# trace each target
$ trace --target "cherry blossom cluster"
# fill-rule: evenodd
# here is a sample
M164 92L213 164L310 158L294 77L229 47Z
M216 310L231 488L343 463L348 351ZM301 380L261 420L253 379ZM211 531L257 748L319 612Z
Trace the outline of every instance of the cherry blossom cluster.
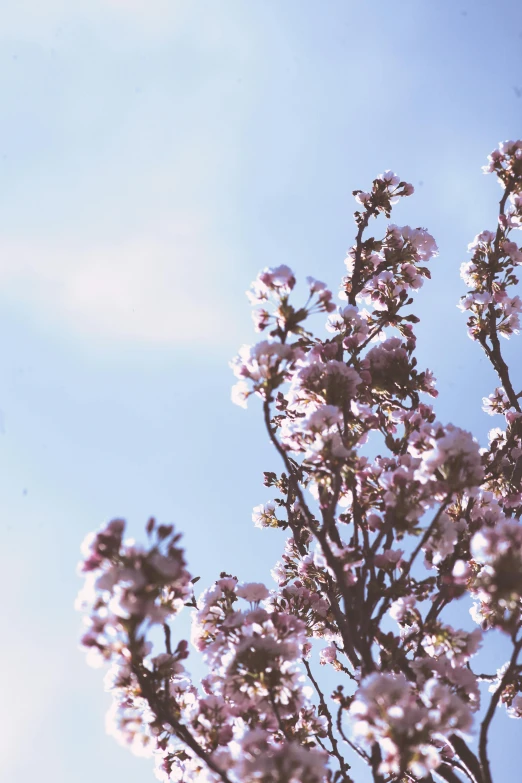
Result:
M479 603L474 608L474 616L485 626L493 625L508 630L516 629L520 625L522 605L522 526L517 520L504 519L497 522L494 527L485 527L474 535L471 541L471 554L479 569L472 584L472 592L477 595Z
M499 216L496 231L484 231L477 235L468 247L472 254L471 260L461 265L461 275L470 291L461 299L460 308L469 312L468 323L468 333L471 338L480 342L492 360L498 334L506 339L520 331L520 316L522 301L518 295L510 295L508 289L518 284L516 267L522 265L522 249L509 238L511 230L522 228L522 142L503 142L489 157L489 165L483 168L486 173L495 172L504 192L500 204ZM497 372L501 366L493 362Z
M401 778L409 771L416 778L424 778L432 770L440 766L443 751L448 737L455 733L464 734L471 728L472 716L470 708L451 689L437 678L428 679L420 690L413 687L404 674L375 673L368 676L362 683L350 708L350 712L354 720L354 738L368 746L378 743L382 756L379 772ZM441 751L433 740L438 740Z
M112 663L105 682L115 699L107 717L108 732L139 755L154 755L159 780L183 780L186 774L202 776L209 773L233 780L306 780L313 783L323 780L326 756L315 745L310 736L324 734L324 722L306 697L298 664L304 652L306 623L278 605L259 606L270 597L265 585L253 583L239 584L235 577L223 576L196 601L178 538L172 527L148 522L149 545L146 549L123 539L124 521L115 520L85 540L80 570L87 580L78 600L79 608L86 612L87 631L80 640L94 666L104 659ZM182 639L173 651L169 623L186 604L195 606L191 641L210 667L198 693L182 663L188 656L188 643ZM166 631L166 651L156 653L147 635L152 626L160 624ZM326 618L328 607L309 596L309 621L313 612ZM183 745L189 734L192 741L187 750Z
M78 597L78 608L88 613L86 620L87 629L81 640L82 645L88 650L91 664L96 665L120 655L129 632L139 641L143 639L144 627L164 623L167 618L179 612L190 594L190 578L186 568L182 550L177 545L179 538L171 526L157 526L152 518L148 524L148 532L153 539L151 548L145 549L131 540L123 541L125 522L117 518L100 530L85 539L82 549L85 558L80 566L80 570L85 576L85 585Z
M296 283L296 279L291 269L285 265L274 268L266 268L258 276L247 293L249 299L256 308L253 312L253 320L256 331L260 332L273 325L273 334L277 334L281 324L291 320L296 327L310 315L315 312L332 312L336 309L332 299L332 293L323 282L308 276L306 280L309 290L308 299L303 308L296 311L288 304L289 295ZM276 305L275 311L272 315L266 308L267 304Z
M272 570L273 589L224 573L197 597L173 528L149 522L147 548L123 540L124 524L118 519L87 539L81 569L87 580L78 603L88 616L83 642L90 660L112 664L105 683L115 699L107 727L119 741L154 757L159 780L237 783L354 783L350 766L354 754L367 766L374 783L449 782L494 783L488 755L488 732L497 707L503 704L511 718L522 717L522 524L522 414L517 390L498 338L517 334L522 303L515 289L522 252L509 234L522 226L522 142L505 142L490 157L487 170L496 173L503 189L496 232L483 231L471 244L472 259L461 270L469 290L459 305L468 313L468 332L482 347L500 383L483 401L486 414L504 416L505 428L492 428L485 448L465 429L439 421L432 401L438 396L432 371L417 366L414 301L439 251L427 229L385 224L379 237L365 237L371 219L389 220L393 207L414 188L389 170L374 180L369 191L356 190L356 239L348 253L337 306L327 285L309 277L303 303L297 300L297 275L286 265L263 269L249 290L256 331L265 333L257 345L243 346L231 365L237 380L231 398L243 408L255 397L261 402L265 427L282 467L265 473L264 482L272 496L252 509L256 528L286 531L284 550ZM492 675L480 674L474 659L497 631L512 642L512 656ZM207 670L197 685L187 672L188 642L173 637L177 613L192 611L191 645ZM461 601L479 627L472 631L455 627L449 608ZM324 332L312 333L308 318L324 313ZM491 694L485 702L482 681L489 681Z

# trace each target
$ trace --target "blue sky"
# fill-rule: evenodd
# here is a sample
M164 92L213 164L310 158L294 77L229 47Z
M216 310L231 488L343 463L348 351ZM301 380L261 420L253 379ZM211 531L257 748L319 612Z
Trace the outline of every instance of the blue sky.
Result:
M416 186L416 194L398 207L395 221L428 228L436 236L442 254L434 263L434 279L419 295L419 362L434 369L440 391L438 417L473 430L483 443L493 421L481 414L481 398L497 384L479 350L465 336L465 319L455 307L463 288L458 270L473 235L494 225L499 186L479 169L498 140L521 136L522 102L514 88L522 88L522 6L515 0L362 2L325 0L215 0L20 0L3 8L0 23L0 436L2 531L0 582L4 596L0 715L0 772L8 783L37 778L45 783L152 782L150 763L133 757L104 735L103 715L107 705L99 671L87 670L75 644L80 621L71 608L79 583L74 570L84 534L114 516L125 516L136 534L151 513L183 529L191 568L207 584L224 568L242 577L270 581L269 569L279 554L280 537L252 529L250 508L266 498L261 471L279 467L265 440L256 404L246 413L230 404L231 373L226 364L241 343L254 340L245 290L261 266L288 263L302 277L310 273L337 286L354 233L352 189L368 187L373 177L390 167ZM504 757L519 725L498 719L492 756ZM512 343L507 354L520 356L520 344ZM511 766L522 759L511 746Z

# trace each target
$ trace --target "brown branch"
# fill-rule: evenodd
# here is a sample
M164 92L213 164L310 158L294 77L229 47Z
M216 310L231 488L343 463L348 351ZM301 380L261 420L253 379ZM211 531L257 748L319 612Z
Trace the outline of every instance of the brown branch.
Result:
M314 687L319 699L322 713L326 717L328 727L327 732L332 748L332 753L338 760L341 772L348 780L352 780L346 773L350 766L341 754L339 750L337 739L333 731L333 722L331 714L329 710L323 693L318 683L313 675L310 665L307 660L303 658L302 660L307 672L308 676Z
M517 396L512 385L509 374L509 369L502 355L501 349L496 326L496 318L493 304L488 305L488 317L490 330L489 335L492 345L492 349L486 342L486 335L479 335L478 340L497 374L505 391L511 406L520 413L521 409Z
M328 564L335 573L340 585L338 564L327 542L325 534L318 529L313 516L305 500L303 492L295 474L291 461L279 442L272 427L270 416L270 405L269 400L265 398L263 406L265 425L271 442L282 459L288 472L294 483L294 488L309 530L320 542ZM340 631L347 654L352 664L356 668L360 665L351 636L351 632L345 616L341 612L331 590L328 594L334 615Z
M497 320L494 303L489 303L488 308L489 338L491 342L491 347L486 343L487 338L485 334L479 334L478 340L496 372L506 393L511 406L520 413L521 409L518 399L511 382L508 366L503 358L497 328ZM499 220L497 227L492 256L489 260L491 270L488 276L488 291L492 295L495 272L494 264L498 261L500 251L500 244L503 228ZM505 206L511 191L507 185L499 204L499 216L505 216Z
M454 773L451 766L443 763L435 770L435 773L449 783L462 783L461 779Z
M360 281L362 261L362 236L368 225L370 217L375 214L375 210L372 208L366 208L364 216L359 226L358 232L356 236L356 248L353 271L351 279L351 289L348 298L348 302L352 305L356 305L356 297L360 290L358 290Z
M484 783L493 783L491 775L489 760L487 752L488 734L491 723L502 693L506 685L509 681L516 666L519 653L522 647L522 638L514 644L512 657L498 687L495 691L491 699L490 704L483 721L481 725L479 743L479 754L483 775Z
M371 765L374 783L384 783L384 776L380 774L379 769L382 759L380 749L378 745L374 744L371 751Z
M157 695L154 690L148 679L148 675L144 668L141 660L136 660L132 650L134 640L130 637L131 659L132 670L136 677L142 694L147 701L153 713L162 724L168 724L172 726L175 734L186 746L192 750L199 759L212 771L220 777L223 783L232 783L226 772L219 767L212 759L209 753L205 751L184 725L170 713L168 709L157 699Z
M286 728L285 727L281 718L279 710L275 701L275 699L272 693L269 694L269 699L273 709L279 728L281 732L285 738L285 740L290 741L290 737Z
M342 704L338 710L336 721L337 729L343 741L355 752L369 765L370 763L370 759L367 753L363 749L358 746L345 735L341 723L343 708Z
M392 584L395 588L405 582L418 555L423 546L427 541L434 530L439 519L449 502L452 494L448 495L439 508L435 516L421 538L418 544L414 550L410 558L405 564L401 576ZM383 598L383 603L376 618L373 621L374 626L378 625L390 605L390 598Z
M463 770L472 783L483 783L483 778L481 768L477 758L474 753L470 750L468 746L461 737L453 733L449 738L450 745L460 759L462 763Z
M171 638L171 630L168 624L164 622L163 626L165 637L166 650L169 655L173 654L172 653Z

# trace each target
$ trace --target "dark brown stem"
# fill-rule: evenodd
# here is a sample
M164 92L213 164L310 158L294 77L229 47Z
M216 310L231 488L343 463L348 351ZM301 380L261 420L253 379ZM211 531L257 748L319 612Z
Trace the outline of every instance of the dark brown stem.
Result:
M281 732L285 738L285 740L289 741L290 737L284 725L279 712L274 696L270 693L270 702L272 706L279 728Z
M448 783L462 783L461 779L454 773L451 767L447 764L442 764L435 770L435 774L440 777Z
M226 772L219 767L212 759L208 752L203 749L187 728L174 716L170 712L162 702L158 699L153 687L150 683L146 672L143 667L141 660L136 660L133 654L132 659L132 669L138 681L142 694L147 701L153 713L162 724L167 724L172 726L175 734L187 747L191 749L198 758L212 771L220 777L222 783L232 783ZM131 639L131 651L133 645Z
M405 565L400 578L394 584L394 588L405 582L418 555L423 546L427 541L434 530L441 515L451 499L451 495L448 495L439 508L435 516L421 538L418 544L414 550L410 558ZM391 598L385 598L376 618L373 621L374 627L379 625L382 618L389 607Z
M338 743L333 730L333 722L331 714L329 710L323 693L318 683L313 675L310 665L307 660L303 658L303 663L306 669L308 676L314 687L319 699L322 714L327 718L327 732L332 748L332 752L338 761L342 775L348 780L351 780L346 773L351 768L339 751Z
M488 305L489 338L492 346L487 345L487 338L486 334L479 335L478 339L499 378L511 405L516 411L521 412L518 397L513 388L509 373L509 369L502 355L497 328L497 321L494 303ZM488 276L488 292L492 294L495 275L495 265L498 259L500 251L500 245L503 229L499 220L497 227L493 250L493 255L490 259L491 271ZM507 185L499 204L499 216L505 215L505 206L510 193L510 189Z
M495 691L491 699L490 704L483 721L481 725L479 743L479 756L482 769L484 783L493 783L490 768L489 760L487 752L488 734L493 717L503 691L509 681L516 666L519 653L522 646L522 638L514 646L513 653L509 665L504 674L498 687Z
M478 760L476 756L469 748L465 741L459 735L453 734L449 737L450 744L462 763L462 770L472 783L483 783L482 771Z
M342 704L338 710L336 721L337 729L343 741L356 753L368 764L370 764L370 759L367 753L361 748L348 738L346 736L342 728L342 715L343 709Z
M165 637L166 650L169 655L173 654L172 653L171 638L171 630L167 623L166 622L163 626Z
M485 335L479 336L478 340L497 374L505 391L511 406L520 413L521 409L517 396L512 385L509 374L509 369L502 356L501 349L496 327L496 318L494 310L494 304L488 305L489 317L489 337L493 347L491 347L487 344Z
M303 515L306 520L308 529L320 542L329 566L334 572L338 580L344 576L343 572L339 573L339 565L328 544L325 533L320 531L306 502L291 462L278 440L273 429L270 417L270 403L266 398L263 405L265 425L271 442L283 461L287 471L294 482L294 487ZM359 666L360 662L355 652L350 629L346 617L340 610L331 590L328 595L336 621L339 627L347 655L355 668ZM342 580L338 584L342 587Z
M351 290L348 296L348 300L351 305L356 305L356 297L359 291L362 261L362 236L368 225L369 220L372 214L374 214L374 210L367 208L363 218L359 226L358 232L356 236L356 248L353 273L351 280Z
M384 777L379 773L379 769L382 759L381 753L378 745L374 744L372 748L370 761L371 765L374 783L384 783Z

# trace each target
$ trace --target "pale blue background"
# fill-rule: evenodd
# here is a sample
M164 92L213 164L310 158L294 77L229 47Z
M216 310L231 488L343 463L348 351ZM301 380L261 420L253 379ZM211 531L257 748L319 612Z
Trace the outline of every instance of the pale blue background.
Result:
M440 418L474 430L483 443L493 421L480 413L481 398L497 384L480 352L465 336L465 320L455 306L463 287L457 270L475 233L494 226L499 186L479 169L498 140L522 136L522 44L522 7L517 0L408 0L363 2L326 0L5 0L0 3L0 261L1 559L0 778L8 783L152 782L150 762L135 759L103 734L106 703L99 671L87 670L75 644L80 620L73 612L79 544L85 533L115 515L125 515L136 532L152 513L184 530L191 568L207 583L224 568L243 578L270 580L269 570L279 553L280 537L252 529L251 507L266 498L261 470L279 467L263 436L257 405L246 414L229 403L230 372L226 364L240 343L254 339L244 290L262 265L285 263L337 285L354 234L352 189L368 187L376 174L391 167L416 186L416 194L398 208L395 221L430 228L442 252L434 264L434 281L420 293L419 360L434 369L441 395L436 405ZM520 723L499 719L491 752L506 779L521 766ZM512 357L520 357L520 342L509 346Z

